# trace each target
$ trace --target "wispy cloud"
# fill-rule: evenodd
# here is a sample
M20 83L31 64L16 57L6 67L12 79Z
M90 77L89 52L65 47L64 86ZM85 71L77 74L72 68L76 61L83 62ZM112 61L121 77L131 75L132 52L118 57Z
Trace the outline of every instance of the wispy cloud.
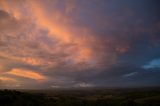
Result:
M19 69L13 69L10 71L6 73L9 74L17 76L22 77L23 77L36 80L38 81L42 81L48 79L46 77L42 75L31 70L21 69L17 68Z

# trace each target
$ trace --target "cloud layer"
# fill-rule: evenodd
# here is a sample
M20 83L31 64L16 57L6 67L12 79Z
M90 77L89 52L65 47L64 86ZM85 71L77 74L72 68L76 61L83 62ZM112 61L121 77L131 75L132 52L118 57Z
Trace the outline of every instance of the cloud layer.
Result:
M122 0L121 2L117 0L100 1L96 0L79 0L61 0L63 1L55 0L52 1L48 0L41 0L37 1L21 0L1 0L0 3L0 88L42 88L65 87L88 87L103 86L107 87L114 86L120 87L121 86L159 86L160 71L159 67L147 68L143 67L152 63L152 61L160 59L160 31L160 19L158 1L141 0L141 1ZM155 63L159 65L160 63Z

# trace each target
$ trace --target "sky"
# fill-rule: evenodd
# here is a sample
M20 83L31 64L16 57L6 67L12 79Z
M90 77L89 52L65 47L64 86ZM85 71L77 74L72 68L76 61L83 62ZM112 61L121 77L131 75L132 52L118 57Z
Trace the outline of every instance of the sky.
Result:
M15 89L40 89L69 88L102 87L147 87L160 86L160 13L159 0L0 0L0 88Z

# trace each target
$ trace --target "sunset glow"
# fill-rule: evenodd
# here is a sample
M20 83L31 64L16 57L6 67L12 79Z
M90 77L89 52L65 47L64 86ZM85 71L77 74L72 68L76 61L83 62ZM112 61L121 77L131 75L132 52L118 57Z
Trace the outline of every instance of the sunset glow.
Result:
M147 0L89 0L0 0L0 88L36 88L36 86L43 88L52 88L53 86L64 87L87 87L91 85L95 87L103 86L107 86L111 87L116 86L155 86L159 85L160 77L160 67L144 68L147 65L152 63L152 61L160 59L160 22L159 7L155 5L157 1ZM8 86L11 83L15 83L15 85ZM160 65L159 61L156 64Z

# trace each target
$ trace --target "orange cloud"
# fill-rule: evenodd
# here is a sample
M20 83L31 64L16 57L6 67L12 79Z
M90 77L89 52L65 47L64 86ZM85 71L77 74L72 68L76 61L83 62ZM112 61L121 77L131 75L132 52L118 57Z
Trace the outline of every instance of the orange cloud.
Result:
M33 71L33 70L22 69L18 68L15 68L11 70L12 71L6 72L9 74L22 77L36 80L41 81L41 80L45 80L48 79L44 76L38 73L34 72Z
M60 43L65 44L69 44L71 43L76 44L76 48L77 48L73 53L72 51L73 56L77 56L72 59L76 58L79 61L85 61L83 60L89 61L92 57L91 53L92 55L93 50L87 46L91 45L89 40L93 40L93 38L89 38L88 40L88 35L92 34L91 33L87 28L83 27L76 27L71 24L70 23L71 17L68 17L63 14L59 11L55 9L53 13L53 14L49 14L47 10L45 6L41 2L31 1L33 2L28 2L28 4L32 11L32 15L33 14L37 25L42 28L48 30L50 34L49 34L53 39L57 39L59 42ZM49 15L48 17L48 13ZM77 31L74 31L75 30Z
M62 23L62 20L61 22L57 20L61 20L63 18L63 20L65 20L64 16L58 12L59 11L54 10L54 14L53 14L49 17L46 16L48 15L46 10L44 6L44 5L41 4L41 2L31 1L26 2L28 3L28 5L31 9L32 14L34 15L34 20L35 18L36 23L38 26L48 30L49 31L51 36L59 40L62 40L64 42L69 42L70 44L71 38L71 33L70 33L68 28L66 28L68 27L63 24L65 23Z
M22 58L22 61L28 64L35 65L41 65L42 64L40 60L38 59L33 58L29 57L25 57L27 58Z
M23 62L27 64L34 65L35 66L42 65L42 63L40 59L39 58L29 57L20 57L12 56L11 54L0 52L0 56L7 58L9 58L15 61ZM0 68L1 70L1 66Z
M15 16L13 17L19 20L24 14L21 13L23 13L25 8L26 8L25 2L23 0L23 2L19 0L9 1L11 0L1 0L0 3L0 9L5 11L9 13L9 14Z
M49 1L44 2L40 0L41 1L26 1L20 2L16 1L16 3L7 1L2 4L6 4L2 8L7 11L17 19L17 17L21 19L30 17L29 18L30 25L31 24L35 23L34 24L36 28L30 31L29 34L27 32L27 38L31 37L30 42L31 39L31 43L35 41L33 40L36 40L35 36L31 36L33 32L37 37L39 33L35 33L43 29L44 31L44 29L48 31L47 36L52 39L56 41L56 44L50 44L54 46L49 46L46 44L38 42L38 44L42 44L39 46L41 47L43 52L47 54L47 53L52 54L56 56L58 54L68 54L66 55L68 56L64 57L58 55L58 59L65 62L69 60L73 62L71 66L74 65L77 65L73 67L78 67L77 64L82 63L86 63L92 67L96 67L96 63L102 59L98 59L102 57L92 46L96 44L97 43L97 39L95 38L94 33L85 26L80 26L76 24L74 24L74 17L70 17L70 16L65 14L72 14L71 13L75 14L71 11L75 8L76 8L73 1L71 0L68 4L68 0L66 3L65 13L64 13L56 6L56 2L52 2L52 8L47 8L51 5ZM48 59L41 57L36 54L39 48L33 48L36 50L32 50L32 48L27 47L29 48L19 49L18 47L14 47L17 49L13 52L18 52L17 55L11 55L14 53L4 53L6 56L5 57L12 59L16 61L25 63L33 66L37 66L42 70L46 70L46 65L48 69L48 67L53 67L58 65L56 64L60 65L58 61L55 60L57 59ZM18 55L24 54L28 54L29 53L33 54L30 56L28 55L23 57ZM109 53L105 53L107 56L111 54L109 50ZM26 38L26 44L30 43L29 41L28 43ZM60 46L62 45L67 45L64 47ZM72 48L73 49L68 49L68 48ZM22 11L21 9L17 8L22 8ZM50 9L50 11L47 10ZM47 5L45 4L48 3ZM16 8L11 8L14 7ZM24 43L23 41L22 44Z
M20 87L21 85L19 81L14 78L9 77L5 76L0 76L0 87L3 87L1 88L5 87L9 88L12 87L10 88L15 87Z
M53 8L51 13L49 13L48 9L45 4L45 3L49 3L49 1L47 1L44 3L41 1L24 1L22 2L18 1L14 1L17 3L12 2L4 1L1 3L0 1L0 7L2 4L2 9L8 12L16 18L16 19L30 17L30 22L36 24L36 27L40 29L44 29L48 30L49 34L47 35L51 36L51 38L58 41L56 47L50 49L49 51L53 51L55 52L57 48L61 48L58 46L62 45L73 44L77 45L74 51L69 51L69 50L66 52L71 52L73 53L69 53L72 60L76 62L80 62L86 60L84 61L90 62L93 58L92 54L93 54L94 51L89 47L91 44L90 40L93 40L90 38L88 38L91 33L87 28L81 26L81 27L72 24L72 21L74 21L73 17L70 17L62 13L56 6L56 2L52 2ZM19 59L18 57L13 57L28 64L35 65L43 64L41 59L38 59L27 57ZM71 0L68 5L68 0L66 3L66 8L65 8L67 13L71 13L74 7L74 2ZM63 50L59 51L61 52L65 51ZM24 9L19 9L19 8L23 8Z
M13 78L2 76L0 76L0 81L9 82L17 82L17 80Z

